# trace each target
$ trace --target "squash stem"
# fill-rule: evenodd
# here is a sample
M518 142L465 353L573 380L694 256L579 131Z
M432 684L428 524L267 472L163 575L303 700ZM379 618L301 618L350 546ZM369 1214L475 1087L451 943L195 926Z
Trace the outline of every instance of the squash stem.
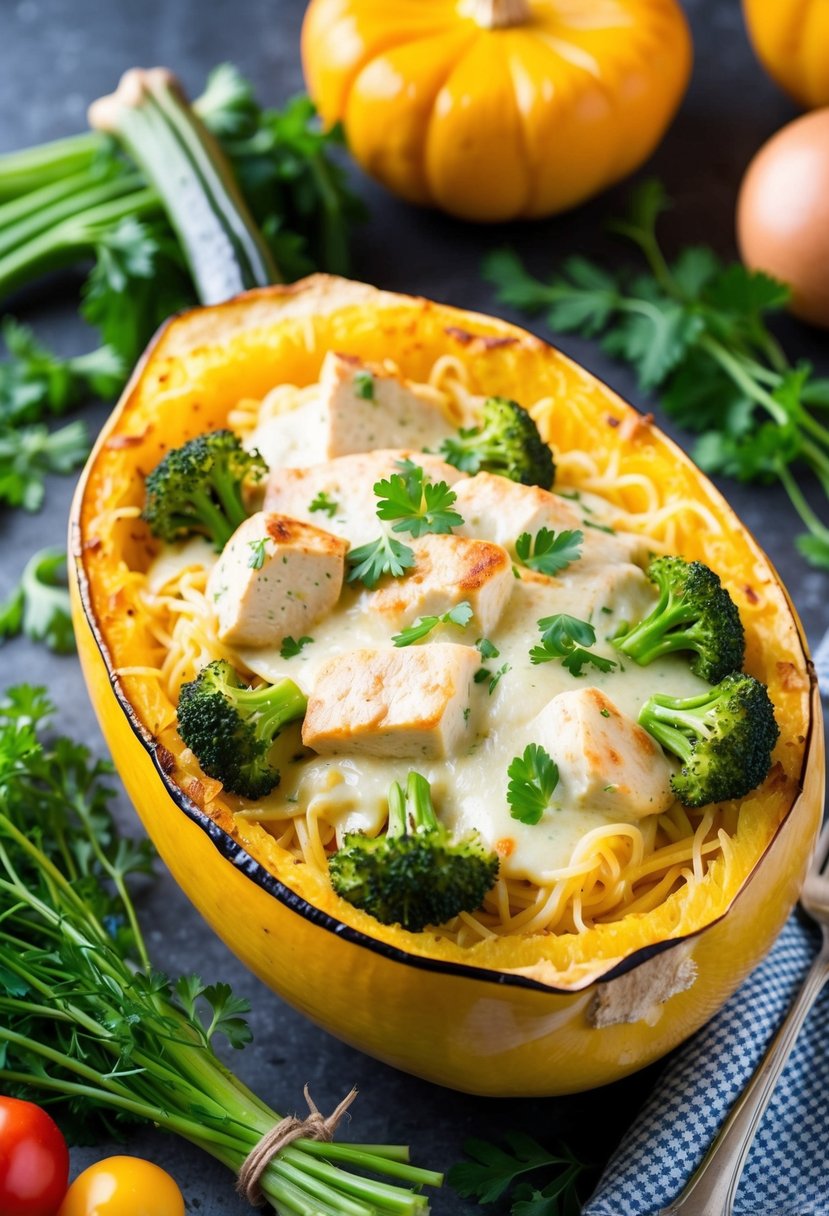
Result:
M223 152L190 106L184 101L172 76L161 69L146 71L134 69L124 75L116 93L96 101L90 109L90 124L117 136L161 197L169 218L180 239L202 304L218 303L245 290L282 280L266 244L247 209Z

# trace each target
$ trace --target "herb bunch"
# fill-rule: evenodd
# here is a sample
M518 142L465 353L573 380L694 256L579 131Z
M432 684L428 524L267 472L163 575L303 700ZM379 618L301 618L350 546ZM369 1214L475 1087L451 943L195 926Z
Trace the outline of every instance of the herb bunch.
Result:
M579 1201L578 1185L588 1167L578 1159L566 1145L559 1145L556 1151L549 1151L527 1134L511 1130L503 1136L507 1147L478 1139L470 1139L464 1146L468 1160L452 1166L448 1176L449 1183L463 1198L472 1198L482 1205L493 1204L507 1197L511 1200L509 1210L512 1216L579 1216L581 1205ZM540 1187L527 1180L528 1175L536 1175L543 1170L551 1178Z
M767 316L784 308L790 292L784 284L735 262L725 266L709 247L688 247L669 263L657 239L657 220L670 204L661 185L649 180L632 193L628 215L610 228L635 244L644 256L647 272L611 271L578 256L566 260L560 273L543 283L529 274L515 254L504 250L488 256L483 275L496 285L499 301L528 313L543 313L551 329L601 339L604 350L634 367L643 390L659 390L664 411L684 427L700 434L691 454L706 472L732 476L744 481L781 482L807 531L796 538L798 550L811 564L829 569L829 528L810 505L798 481L798 467L810 469L824 493L829 498L829 431L820 418L829 408L829 379L816 379L807 363L792 365L768 327Z
M125 1122L148 1121L188 1139L234 1170L280 1117L236 1079L214 1054L213 1041L223 1035L237 1049L251 1039L243 1016L249 1007L224 984L205 985L197 975L172 980L152 968L128 889L129 876L151 872L150 845L118 836L109 808L109 765L91 760L87 749L64 737L45 745L42 736L51 708L42 690L22 686L10 691L0 709L0 1087L16 1096L55 1103L63 1130L76 1138L119 1132ZM281 1212L308 1216L313 1211L362 1216L394 1212L415 1214L427 1210L427 1200L409 1187L441 1183L440 1175L408 1165L406 1149L299 1141L281 1151L260 1180L265 1197ZM402 1187L350 1172L352 1167L404 1182Z

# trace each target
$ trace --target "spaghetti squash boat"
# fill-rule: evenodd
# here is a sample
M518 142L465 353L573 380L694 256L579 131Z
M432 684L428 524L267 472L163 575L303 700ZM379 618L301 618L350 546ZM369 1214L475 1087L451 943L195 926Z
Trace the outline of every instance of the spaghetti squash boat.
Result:
M70 527L75 624L85 677L115 762L141 818L174 876L217 933L267 984L335 1035L398 1067L461 1090L496 1095L556 1094L607 1083L660 1057L708 1019L767 950L794 904L822 811L823 739L816 686L795 612L768 561L713 487L669 440L595 379L540 340L504 322L318 275L174 318L153 342L99 440L78 489Z

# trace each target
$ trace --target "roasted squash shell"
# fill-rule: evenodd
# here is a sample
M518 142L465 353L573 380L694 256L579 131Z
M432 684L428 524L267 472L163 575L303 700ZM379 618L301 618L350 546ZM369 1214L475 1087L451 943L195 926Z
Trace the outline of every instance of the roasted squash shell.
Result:
M816 685L797 616L771 564L719 494L676 446L595 378L534 336L502 321L317 275L289 287L269 288L171 319L151 344L98 441L78 488L70 523L71 580L78 645L88 689L120 775L145 826L173 875L212 927L252 970L289 1002L344 1041L407 1071L461 1090L492 1095L537 1095L570 1092L610 1082L655 1060L693 1032L723 1003L770 946L796 900L821 815L824 780L823 731ZM156 546L139 517L145 476L168 448L224 423L239 398L261 398L277 382L312 383L329 348L371 359L394 358L406 376L423 381L437 358L448 353L463 362L474 390L544 403L537 415L555 450L581 449L618 470L616 500L630 512L643 510L637 473L659 485L664 499L697 503L709 526L692 510L678 519L677 549L725 573L746 625L748 670L768 684L782 732L769 780L736 808L738 826L726 854L689 893L676 892L655 909L577 934L499 937L465 948L433 935L384 926L337 898L324 877L295 862L262 827L233 813L216 783L206 779L176 733L173 709L158 679L124 672L146 666L153 645L137 587Z

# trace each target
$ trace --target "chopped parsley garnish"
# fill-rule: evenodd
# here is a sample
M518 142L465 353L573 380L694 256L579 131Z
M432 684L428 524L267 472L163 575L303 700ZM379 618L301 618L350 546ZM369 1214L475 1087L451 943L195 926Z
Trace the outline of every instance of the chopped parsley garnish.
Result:
M413 625L392 636L393 644L397 647L403 647L408 646L426 636L436 627L440 624L452 624L462 627L466 627L473 616L473 610L468 601L462 601L442 615L429 615L418 618Z
M501 654L499 650L488 638L480 638L474 643L484 661L496 658Z
M511 670L511 665L506 661L494 674L487 667L482 667L477 670L473 678L476 684L482 684L489 678L489 683L488 692L491 697L502 676Z
M515 545L516 553L523 565L530 569L545 575L552 576L563 570L580 558L583 533L579 530L565 530L558 533L543 526L533 538L530 533L524 532L517 539Z
M396 532L407 532L414 537L419 537L427 533L450 533L452 528L463 524L463 518L458 512L451 509L456 499L456 493L444 482L433 483L426 480L423 468L409 461L398 464L402 471L374 484L374 491L378 498L377 516L382 520L393 521L392 530Z
M355 373L353 379L353 387L355 396L361 399L370 400L374 400L375 396L375 385L374 376L369 372L365 370L360 370Z
M589 663L606 673L617 666L616 662L596 654L585 648L596 643L596 631L590 623L565 614L558 614L538 620L538 627L542 632L541 643L530 650L531 661L534 665L561 658L563 666L574 676L581 676L585 665Z
M309 636L303 636L298 639L288 636L283 639L280 648L280 657L286 660L295 657L300 654L303 648L315 640Z
M318 512L326 513L331 518L334 516L339 508L339 503L333 499L324 491L320 491L314 498L309 505L309 511L313 513Z
M528 825L537 824L548 806L559 779L558 766L541 745L532 743L527 745L522 756L513 758L507 770L509 781L507 795L512 817Z
M388 574L394 577L399 577L415 563L414 553L410 547L384 533L375 540L350 550L347 556L348 569L347 582L361 581L367 588L373 588L382 576Z
M257 570L262 569L266 556L267 536L256 540L252 540L248 542L251 552L248 561L248 567Z

